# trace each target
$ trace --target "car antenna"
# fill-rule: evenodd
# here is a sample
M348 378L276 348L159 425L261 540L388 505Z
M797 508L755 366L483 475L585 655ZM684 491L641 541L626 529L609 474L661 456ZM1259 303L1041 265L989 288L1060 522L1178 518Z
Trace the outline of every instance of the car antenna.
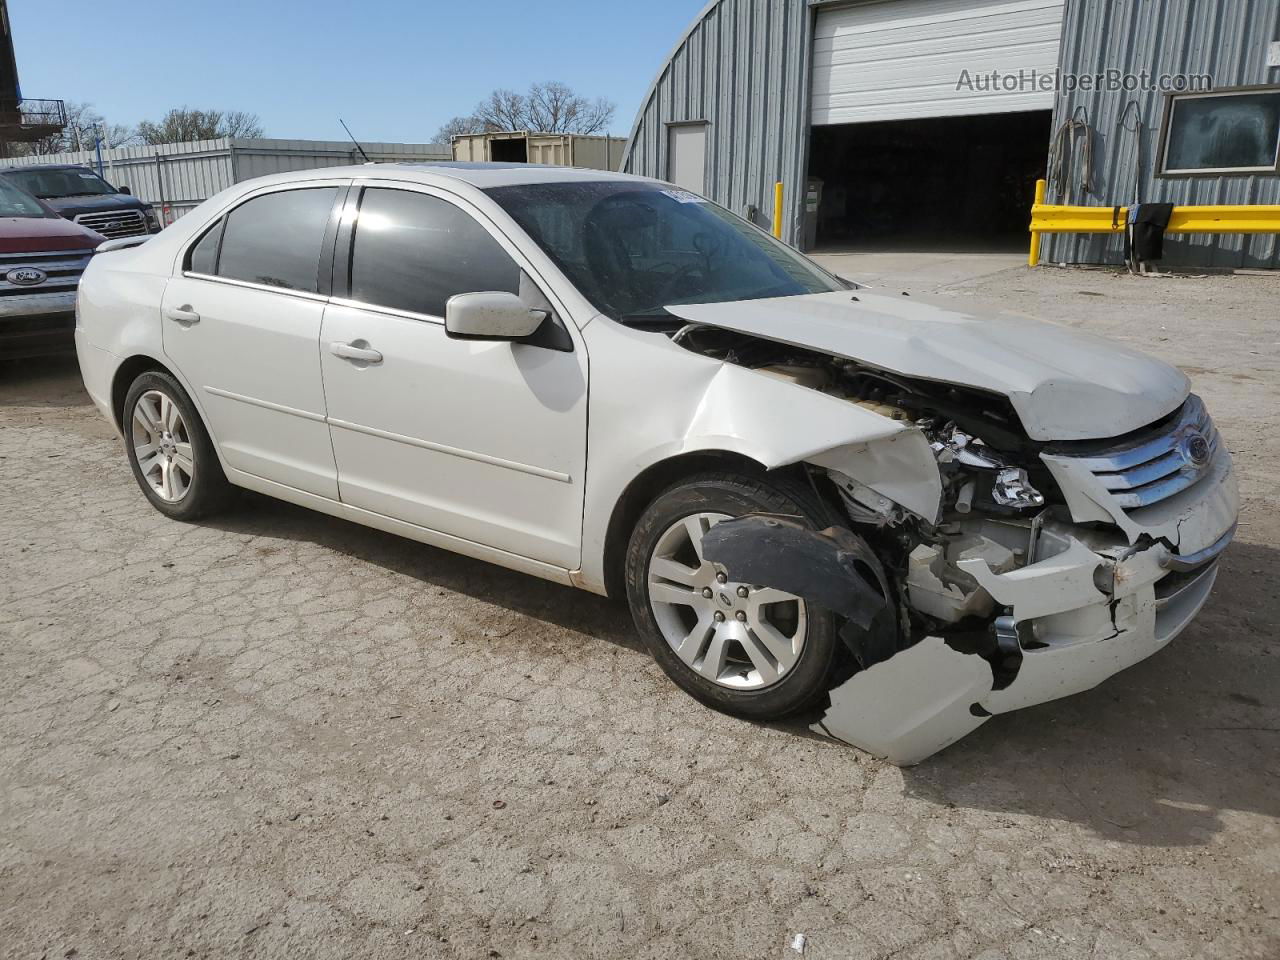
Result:
M345 121L339 118L339 121L366 163L373 163L361 145L352 134Z

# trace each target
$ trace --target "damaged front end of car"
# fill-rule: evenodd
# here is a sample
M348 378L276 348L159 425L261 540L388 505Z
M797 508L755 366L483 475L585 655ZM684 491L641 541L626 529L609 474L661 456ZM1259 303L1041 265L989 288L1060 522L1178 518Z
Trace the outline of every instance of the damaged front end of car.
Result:
M747 517L717 524L704 543L705 554L733 579L779 588L844 618L841 634L857 669L830 691L830 705L814 729L902 765L916 764L999 714L1086 690L1161 649L1187 626L1206 601L1217 575L1219 556L1234 532L1239 503L1229 456L1199 398L1189 395L1172 413L1149 425L1108 440L1032 440L1007 397L966 386L919 379L852 360L715 328L689 326L676 337L687 348L846 400L898 423L902 429L887 437L821 452L801 464L816 487L841 504L847 523L814 532L783 517Z

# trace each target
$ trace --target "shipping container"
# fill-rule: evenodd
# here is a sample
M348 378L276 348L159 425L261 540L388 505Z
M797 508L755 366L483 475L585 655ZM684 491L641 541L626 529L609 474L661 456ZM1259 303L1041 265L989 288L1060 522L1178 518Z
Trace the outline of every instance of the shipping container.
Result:
M626 139L604 136L518 131L459 135L453 138L452 155L455 160L469 162L504 162L533 163L614 171L619 170Z

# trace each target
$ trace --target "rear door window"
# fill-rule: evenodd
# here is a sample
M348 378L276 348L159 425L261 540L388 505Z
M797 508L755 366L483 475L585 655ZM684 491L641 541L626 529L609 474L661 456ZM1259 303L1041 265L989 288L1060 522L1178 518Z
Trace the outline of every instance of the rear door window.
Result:
M351 298L362 303L443 318L448 299L456 294L489 291L520 292L520 269L503 248L472 216L447 201L426 194L396 189L365 188L356 223L351 258Z
M319 262L327 224L338 192L336 186L281 191L258 196L237 207L227 216L216 271L216 276L291 290L318 293Z
M187 269L194 273L210 276L216 275L218 244L225 221L221 219L208 229L202 238L192 247L188 256Z

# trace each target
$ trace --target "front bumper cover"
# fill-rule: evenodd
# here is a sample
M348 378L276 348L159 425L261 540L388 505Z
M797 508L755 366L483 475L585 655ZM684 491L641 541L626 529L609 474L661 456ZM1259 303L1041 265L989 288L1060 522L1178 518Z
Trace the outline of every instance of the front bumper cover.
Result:
M11 359L60 353L72 349L75 318L76 290L44 293L8 295L0 297L0 359Z
M1088 532L1075 527L1067 550L1004 575L993 574L982 560L965 561L963 566L1001 606L1011 609L1022 660L1011 682L999 683L987 658L952 646L944 636L930 636L896 655L857 674L831 692L831 707L814 729L902 765L914 765L974 730L993 716L1081 692L1161 650L1189 624L1207 600L1217 576L1219 556L1229 543L1235 526L1193 556L1180 557L1163 543L1150 542L1138 550L1120 543L1102 544Z
M22 319L74 314L77 292L74 288L70 290L0 296L0 322L16 319Z

